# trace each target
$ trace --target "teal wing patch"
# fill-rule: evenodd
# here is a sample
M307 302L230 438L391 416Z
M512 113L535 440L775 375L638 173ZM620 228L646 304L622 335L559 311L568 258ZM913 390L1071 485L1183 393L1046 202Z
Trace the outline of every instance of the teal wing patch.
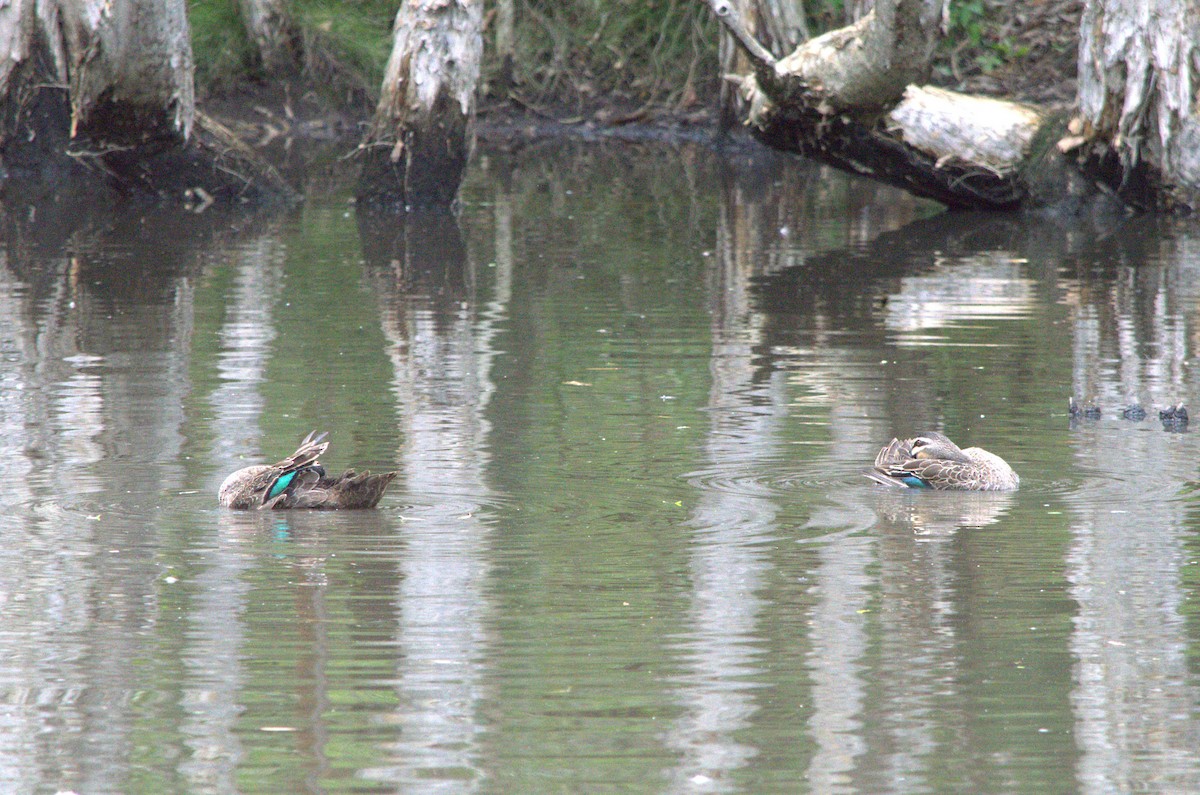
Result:
M295 471L285 474L276 480L269 492L266 499L269 500L274 498L286 490L296 475Z

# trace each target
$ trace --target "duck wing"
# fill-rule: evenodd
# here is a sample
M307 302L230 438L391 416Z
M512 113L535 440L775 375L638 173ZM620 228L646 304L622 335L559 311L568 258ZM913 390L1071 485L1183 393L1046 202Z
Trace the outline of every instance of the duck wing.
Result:
M903 464L899 469L905 476L917 478L928 487L942 490L975 488L977 477L973 464L943 459L914 459Z
M872 468L867 470L863 474L877 483L888 486L897 487L909 487L917 484L906 483L906 478L911 478L912 474L904 469L906 464L915 461L912 457L912 439L902 440L894 437L890 443L881 448L876 457Z
M260 509L267 509L293 507L289 504L296 493L311 488L325 474L317 459L328 449L327 432L318 433L315 429L307 435L293 454L269 467L255 479L254 492L263 494Z
M306 436L297 449L292 455L273 465L273 469L279 470L283 473L291 472L316 463L320 455L326 451L329 443L325 441L329 433L312 431Z
M320 466L299 471L287 489L278 495L275 502L265 507L307 509L352 509L373 508L378 504L387 486L397 476L398 472L375 474L369 472L357 473L353 470L348 470L338 477L327 477Z

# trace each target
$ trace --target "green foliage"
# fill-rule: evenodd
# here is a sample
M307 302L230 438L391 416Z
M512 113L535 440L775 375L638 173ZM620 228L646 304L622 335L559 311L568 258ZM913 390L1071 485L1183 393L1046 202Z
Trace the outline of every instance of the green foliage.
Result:
M1029 47L1018 44L1002 30L1003 5L985 0L950 0L947 29L941 48L951 55L952 64L951 69L957 78L961 78L963 73L978 72L988 74L1023 57L1028 53Z
M358 94L373 95L377 93L391 45L392 26L398 6L397 0L297 0L291 7L303 39L308 83L329 90L349 90ZM189 0L189 13L197 83L201 90L220 87L250 76L252 49L236 4L230 0Z
M972 44L978 46L982 41L984 27L985 7L982 0L953 0L949 4L949 12L948 39L960 41L964 38Z
M509 75L495 48L495 31L489 27L484 32L483 92L532 107L569 105L582 114L602 108L631 111L653 105L682 108L713 103L720 88L718 56L719 25L706 5L695 0L515 0L514 57ZM376 97L392 42L392 25L399 4L395 0L297 0L290 6L303 35L306 83L359 101ZM1028 50L999 29L1000 5L994 0L952 0L942 52L951 64L938 70L959 79L963 73L987 73L1023 57ZM227 0L190 0L189 6L198 85L202 91L249 77L252 51L234 2ZM804 4L811 30L817 33L846 24L845 0L825 0ZM496 0L486 0L485 20L494 19Z
M716 50L718 26L707 7L692 0L659 0L611 3L598 0L515 0L515 47L512 96L533 106L542 103L685 104L714 97L719 86ZM392 44L392 25L398 6L396 0L297 0L291 8L304 40L306 81L321 88L375 97ZM249 77L252 51L236 7L230 0L190 0L189 13L199 88L203 91ZM494 31L486 29L483 88L500 85L500 67L494 51ZM491 18L495 3L487 1L484 12Z
M596 102L639 105L651 102L683 106L698 98L714 96L719 86L716 49L717 25L706 5L690 0L657 0L612 3L595 0L516 0L516 10L513 96L526 104L574 102L582 109ZM485 83L496 85L499 60L491 57L485 60ZM488 54L493 56L494 41L488 36Z
M243 77L252 52L245 30L237 11L236 4L230 0L190 0L188 8L188 13L196 71L197 86L208 88L226 85Z
M296 4L297 19L303 34L307 70L314 79L312 83L335 89L343 89L371 97L377 95L392 43L392 29L397 7L397 2L378 2L374 0L312 0Z

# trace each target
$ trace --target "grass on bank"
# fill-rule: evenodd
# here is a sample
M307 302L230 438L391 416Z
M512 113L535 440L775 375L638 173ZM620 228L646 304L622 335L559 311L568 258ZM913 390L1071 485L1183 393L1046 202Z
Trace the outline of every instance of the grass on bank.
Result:
M511 80L502 75L490 23L495 13L495 1L484 3L485 22L482 97L510 101L529 108L583 113L601 107L631 109L652 106L678 111L694 106L714 107L720 86L718 55L719 26L705 4L696 0L515 0L515 55ZM290 7L301 30L305 57L303 79L338 104L374 103L391 46L391 29L400 0L294 0ZM1030 49L1013 28L1025 10L1072 4L1073 0L1022 0L1012 4L991 0L952 0L934 74L937 83L952 85L1018 64ZM255 79L251 46L233 0L190 0L189 7L198 90L203 94ZM843 0L805 1L810 29L816 33L846 24Z

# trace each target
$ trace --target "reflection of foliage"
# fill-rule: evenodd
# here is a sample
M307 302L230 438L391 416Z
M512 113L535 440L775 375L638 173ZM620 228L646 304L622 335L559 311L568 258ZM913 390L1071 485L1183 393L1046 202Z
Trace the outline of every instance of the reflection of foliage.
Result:
M1178 608L1188 627L1187 634L1189 638L1200 637L1200 599L1195 598L1200 591L1200 552L1200 487L1200 482L1190 480L1181 491L1181 497L1185 502L1186 525L1191 531L1182 537L1182 544L1185 551L1187 563L1180 568L1180 583L1186 597L1180 601ZM1189 669L1193 675L1200 673L1200 644L1193 642L1186 645L1186 656Z
M391 465L396 440L379 429L395 428L394 397L390 388L391 365L384 354L377 309L362 281L357 229L335 207L306 207L301 222L285 230L289 252L281 272L289 287L268 307L277 336L270 342L260 393L265 403L259 424L263 433L264 455L275 460L290 451L289 446L313 428L330 431L332 444L326 463L335 469L347 464L376 469ZM260 255L242 252L207 269L196 294L196 334L189 378L198 397L213 393L222 382L218 369L221 335L235 286L235 264L239 258ZM214 411L213 406L202 403L194 412L203 416ZM369 435L358 432L361 427L373 429Z

